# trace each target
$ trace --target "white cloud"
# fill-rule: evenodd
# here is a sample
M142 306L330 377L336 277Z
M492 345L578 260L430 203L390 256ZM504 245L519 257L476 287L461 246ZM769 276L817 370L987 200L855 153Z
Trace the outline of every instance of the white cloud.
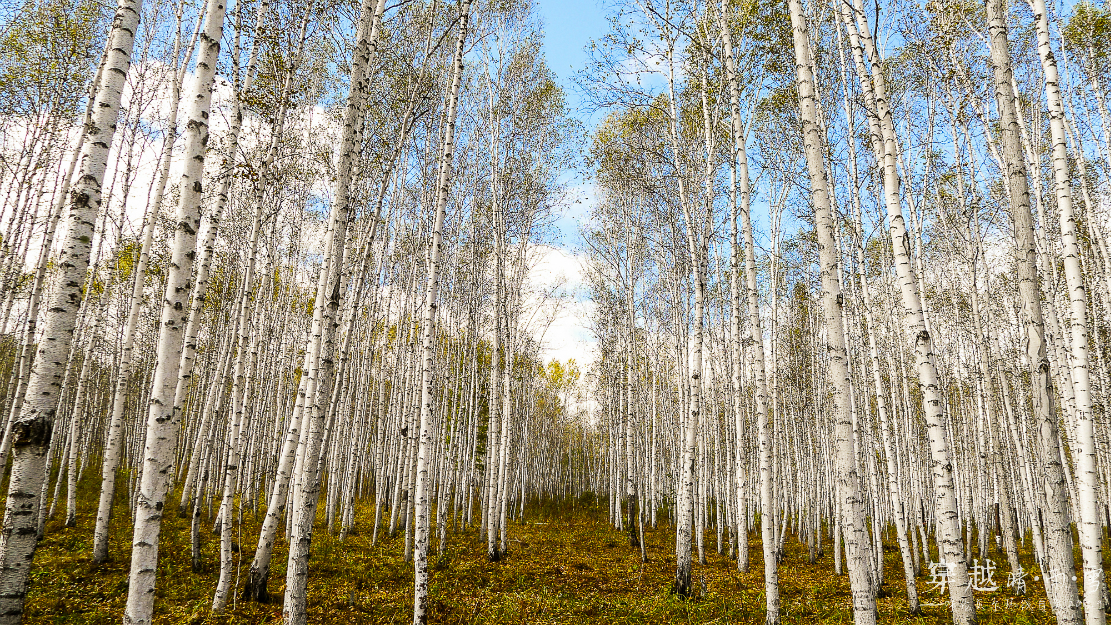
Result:
M525 309L529 310L535 307L540 311L531 326L534 336L542 343L542 357L547 360L557 359L563 361L574 358L581 369L594 360L594 339L589 330L588 323L592 304L583 298L583 258L564 249L540 245L535 251L538 259L531 269L528 277L531 293Z

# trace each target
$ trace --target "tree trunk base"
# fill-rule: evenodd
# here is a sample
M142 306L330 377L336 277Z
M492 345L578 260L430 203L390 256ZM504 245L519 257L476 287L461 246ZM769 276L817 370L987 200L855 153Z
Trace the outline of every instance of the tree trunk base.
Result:
M243 599L246 601L253 601L262 604L269 603L270 597L267 588L268 575L269 570L258 571L253 567L249 572L243 593Z
M691 598L691 574L689 569L685 570L677 571L676 578L671 588L671 593L685 599Z

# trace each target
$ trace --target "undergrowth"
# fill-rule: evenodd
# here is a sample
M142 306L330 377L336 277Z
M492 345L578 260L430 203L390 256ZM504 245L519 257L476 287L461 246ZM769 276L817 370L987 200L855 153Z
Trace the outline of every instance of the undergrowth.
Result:
M674 574L674 529L666 523L645 530L647 562L642 564L639 550L630 546L628 537L609 526L606 507L587 500L531 505L522 519L509 523L509 554L496 564L486 560L485 539L475 528L452 531L442 554L433 540L430 562L429 623L462 624L547 623L762 623L764 619L763 571L759 531L750 536L751 571L739 573L735 562L716 552L714 529L706 532L706 564L693 564L694 597L684 600L669 592ZM130 531L123 497L116 508L109 563L94 567L90 559L98 484L82 483L76 528L61 527L61 510L49 521L32 570L25 622L79 624L120 623L126 601ZM404 531L371 544L372 507L366 504L357 513L356 532L342 542L319 523L313 539L308 604L310 624L409 623L412 617L412 565L403 561ZM260 605L237 598L223 616L213 616L209 609L218 574L218 537L212 533L212 520L206 516L202 531L204 568L196 574L190 570L189 518L178 518L173 497L162 530L155 623L280 623L286 544L279 538L268 587L276 603ZM806 546L789 536L779 572L783 624L852 624L848 577L835 575L830 542L819 562L809 565ZM899 551L893 534L885 549L884 595L878 601L879 623L950 623L947 601L921 577L918 583L923 615L908 615ZM1002 590L976 594L980 623L1038 625L1054 623L1040 583L1028 576L1027 596L1018 598L1003 588L1006 577L998 570L995 580ZM257 511L244 510L236 541L237 587L241 592L264 510L262 504ZM1027 571L1036 570L1029 552L1022 553ZM1003 553L984 554L1005 568Z

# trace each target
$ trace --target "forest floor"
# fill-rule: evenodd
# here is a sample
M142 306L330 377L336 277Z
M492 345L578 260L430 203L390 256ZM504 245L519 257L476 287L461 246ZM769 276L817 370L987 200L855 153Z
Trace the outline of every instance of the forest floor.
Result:
M640 550L630 547L628 537L609 526L605 501L601 510L592 505L534 506L508 527L509 554L497 564L486 561L485 543L474 529L450 534L444 555L430 555L430 623L762 623L764 619L763 572L759 532L750 537L751 568L749 573L738 573L735 562L717 553L714 530L706 533L706 565L693 565L694 598L684 601L669 593L674 573L674 529L668 524L644 528L648 563L641 563ZM61 527L62 509L49 521L33 565L25 623L120 623L126 599L130 529L121 508L115 518L110 562L95 568L90 561L97 485L89 484L81 492L76 528ZM310 623L410 623L412 616L412 565L403 561L403 533L371 544L372 506L359 510L355 533L342 542L318 525L312 544L308 606ZM170 513L163 524L157 586L156 623L280 623L286 547L280 539L270 577L270 591L277 603L260 605L236 599L224 616L211 616L209 607L219 572L217 554L220 539L211 532L211 518L202 529L204 569L197 574L190 570L189 519ZM789 536L779 572L784 625L852 623L848 577L835 575L831 544L816 564L808 564L806 547ZM929 585L929 576L918 579L923 616L908 615L899 552L892 534L892 544L885 544L885 596L878 600L880 623L950 623L947 600ZM1028 573L1026 597L1016 597L1003 588L1006 574L997 570L994 581L1002 588L994 593L976 593L980 623L1039 624L1054 622L1030 555L1022 553ZM247 546L236 555L238 587L242 590L264 508L257 515L247 510L235 543ZM985 555L1006 569L1004 554L992 552Z

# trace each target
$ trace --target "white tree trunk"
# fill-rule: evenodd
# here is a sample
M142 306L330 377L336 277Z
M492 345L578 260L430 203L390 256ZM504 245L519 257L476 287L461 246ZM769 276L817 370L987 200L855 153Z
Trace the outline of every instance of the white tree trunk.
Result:
M67 232L58 261L57 287L46 316L43 333L29 376L25 400L12 424L11 444L14 456L3 525L0 535L0 623L20 623L27 589L27 579L37 540L37 519L42 487L46 479L47 457L53 421L58 406L61 381L65 371L90 256L95 219L101 204L101 188L109 151L115 133L123 86L131 63L131 54L141 9L141 0L120 0L110 31L101 83L95 93L91 116L85 128L77 181L70 193Z
M1035 236L1027 177L1023 159L1016 96L1012 86L1012 70L1004 11L999 0L987 2L995 91L1004 147L1003 151L1017 251L1018 288L1022 307L1021 317L1031 379L1033 412L1038 428L1038 442L1045 478L1043 483L1046 497L1045 534L1048 562L1042 564L1044 579L1051 576L1045 590L1060 623L1080 623L1082 618L1073 571L1073 549L1063 463L1058 452L1059 438L1053 398L1040 295Z
M422 321L422 358L421 397L415 487L415 499L414 564L415 568L413 625L425 625L428 620L427 610L428 594L428 556L430 515L428 470L433 450L432 414L435 388L434 371L437 333L435 329L437 304L436 303L443 228L450 184L460 86L464 67L463 57L472 0L463 0L460 6L459 28L452 68L443 138L440 155L436 188L436 201L429 253L428 280L424 298Z
M951 600L951 613L956 624L975 623L976 617L965 551L962 544L961 527L954 487L954 468L942 407L942 397L934 356L931 336L927 328L911 254L909 238L902 213L896 151L899 149L887 100L885 80L872 40L866 33L863 11L858 0L852 9L859 26L855 28L853 19L844 18L856 56L862 48L871 66L871 77L859 68L862 86L873 117L873 142L877 161L883 172L884 192L895 266L903 309L904 322L913 341L917 372L923 397L923 407L929 440L934 487L940 555L946 562Z
M361 144L365 97L369 89L368 69L374 59L385 0L363 0L350 81L350 91L344 114L344 123L335 183L335 196L330 213L330 231L328 237L328 257L320 275L314 308L313 331L306 357L318 354L315 365L306 370L311 379L306 386L306 426L302 426L303 446L299 473L295 468L295 491L283 610L284 621L289 625L303 625L306 621L306 592L308 559L319 484L318 464L324 428L321 422L330 395L336 316L340 303L341 277L349 214L354 165Z
M146 209L140 253L133 272L133 280L128 317L123 332L122 345L113 392L102 470L102 480L93 541L93 563L102 563L108 559L108 542L112 503L115 496L117 472L122 453L124 412L134 356L134 339L146 283L146 271L153 239L154 227L158 220L170 169L174 144L178 135L177 121L183 80L201 25L198 18L198 26L186 50L185 59L180 69L176 69L171 86L170 109L157 178L156 189ZM178 46L175 41L175 60Z
M824 314L827 364L834 406L835 468L852 598L853 619L857 625L871 625L876 623L876 589L872 582L872 567L868 545L870 540L865 515L865 503L860 490L857 455L854 442L854 421L851 416L852 389L848 364L843 313L843 296L839 279L839 260L824 160L825 142L819 128L816 107L812 57L801 0L788 0L791 16L804 150L810 176L811 202L814 206L822 286L822 305Z
M1044 0L1028 0L1034 16L1038 41L1038 55L1042 64L1052 143L1056 196L1062 242L1062 255L1071 313L1069 328L1070 364L1075 399L1074 436L1076 443L1071 450L1075 465L1079 517L1076 521L1084 571L1084 616L1086 625L1103 625L1105 621L1103 601L1104 577L1101 552L1102 522L1098 498L1100 487L1096 458L1094 419L1088 349L1089 343L1086 287L1080 264L1077 218L1074 212L1065 116L1055 55L1051 47L1047 11ZM1050 570L1052 579L1073 578L1074 568L1071 564L1068 570ZM1071 603L1077 600L1068 583L1065 590Z
M150 623L153 612L159 538L166 493L172 476L176 450L178 426L174 418L174 392L179 373L183 333L188 316L188 302L199 226L205 156L208 139L212 89L223 30L225 10L224 0L210 0L205 12L205 27L200 39L200 50L194 75L194 84L186 127L184 157L185 165L179 187L179 202L162 309L143 454L140 486L136 504L128 594L124 622L130 625Z

